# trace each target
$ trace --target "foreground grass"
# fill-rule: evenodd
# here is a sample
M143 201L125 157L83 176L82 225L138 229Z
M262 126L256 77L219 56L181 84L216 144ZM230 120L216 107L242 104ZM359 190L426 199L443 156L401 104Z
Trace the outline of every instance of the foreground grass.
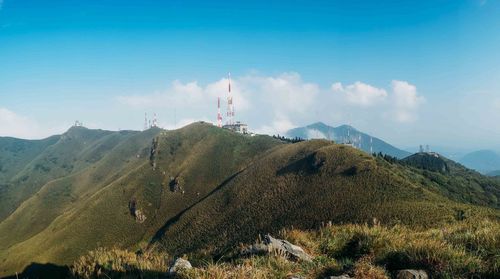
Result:
M157 252L153 249L138 253L131 252L126 250L99 248L90 252L85 256L80 257L73 265L71 271L74 276L84 278L105 278L110 277L119 278L128 277L132 278L137 277L156 277L166 273L169 263L169 259L165 254Z
M498 278L500 274L500 222L490 220L474 221L470 220L438 228L422 230L413 230L404 226L385 227L378 225L330 225L316 231L284 230L280 236L302 247L315 258L311 263L290 261L279 256L255 256L247 258L233 257L229 260L222 259L217 262L200 260L200 255L191 255L190 259L195 267L177 274L178 278L285 278L291 275L298 275L308 278L320 278L347 273L356 278L390 278L396 270L409 268L426 270L434 278ZM154 249L141 253L136 253L114 249L106 249L100 248L79 259L72 267L72 272L76 277L89 278L114 278L138 275L144 278L157 278L165 275L172 258Z

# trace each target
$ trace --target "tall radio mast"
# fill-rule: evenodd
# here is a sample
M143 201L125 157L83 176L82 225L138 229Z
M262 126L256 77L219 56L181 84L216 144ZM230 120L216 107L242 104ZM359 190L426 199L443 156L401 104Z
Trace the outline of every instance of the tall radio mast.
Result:
M217 102L218 111L217 112L217 125L219 128L222 127L222 117L220 107L220 97L218 97Z
M230 73L228 73L228 96L227 100L228 104L227 113L228 120L227 124L229 125L233 125L234 123L234 117L235 115L234 110L233 101L231 93L231 80Z

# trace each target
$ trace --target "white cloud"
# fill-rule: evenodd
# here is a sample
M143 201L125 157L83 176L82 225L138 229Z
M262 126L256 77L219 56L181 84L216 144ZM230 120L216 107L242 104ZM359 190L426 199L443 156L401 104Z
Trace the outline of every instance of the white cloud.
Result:
M307 138L312 139L327 139L327 136L323 133L320 131L316 129L308 129L307 132Z
M383 102L388 95L385 89L378 88L358 81L353 84L345 86L345 87L339 82L332 84L331 89L335 92L340 93L345 95L345 99L351 104L358 105L364 107L373 106Z
M423 98L417 94L416 87L404 81L392 81L391 91L358 81L352 84L344 85L339 82L332 84L330 88L322 88L316 83L304 81L298 73L292 72L287 72L273 76L268 76L253 72L252 73L232 79L232 93L234 100L236 115L236 120L240 120L249 124L251 130L259 133L276 134L282 134L291 128L301 125L319 121L345 123L351 122L350 116L354 116L358 120L372 123L378 120L386 120L383 116L389 116L392 122L409 122L415 120ZM119 103L135 109L151 112L157 111L160 121L166 128L179 127L179 123L174 123L174 109L178 119L203 120L210 122L215 122L217 97L221 97L221 111L225 122L226 103L228 82L227 78L222 78L204 85L194 81L184 83L174 80L164 91L146 95L135 95L118 97ZM170 121L161 121L169 117Z
M333 83L331 87L331 90L335 92L340 92L344 90L343 86L341 82L335 82L337 83Z
M320 90L317 84L304 82L298 73L291 72L273 76L265 76L253 73L232 80L231 93L233 97L237 119L242 120L241 116L246 117L245 121L251 121L251 118L266 119L265 123L255 121L256 126L261 125L256 130L272 133L283 132L293 127L292 122L289 118L290 115L300 116L308 113L317 100ZM223 117L225 116L228 85L227 77L205 85L200 85L195 81L184 83L175 80L165 91L147 95L138 95L120 96L116 99L121 104L137 109L163 111L176 109L177 114L185 113L181 117L188 119L198 119L215 118L215 113L217 97L221 97L221 109ZM165 127L172 127L174 123L165 123Z
M181 119L175 123L174 124L168 123L159 122L159 127L169 130L171 130L178 129L190 124L198 121L202 121L213 124L213 122L206 118L199 119L189 118L185 118Z
M181 107L186 105L190 105L202 103L204 95L203 90L196 82L189 82L184 84L177 80L174 80L165 92L146 95L119 96L118 100L122 103L135 108L150 108Z
M279 117L278 117L270 124L272 125L264 125L254 130L257 134L279 135L283 135L289 130L296 127L291 121L285 118Z
M417 91L416 86L409 83L405 81L393 80L391 84L393 93L392 100L393 98L394 113L395 119L399 122L411 122L416 120L417 116L418 108L425 102L425 98L418 95Z
M44 128L36 121L27 117L18 114L6 108L0 108L0 136L5 136L21 138L30 139L35 139L42 138L58 133L65 130L58 127Z
M493 105L494 109L498 110L498 111L500 115L500 98L499 98L495 100L494 99Z
M156 108L163 109L175 108L179 110L188 109L195 107L206 107L208 104L216 102L218 96L221 96L221 103L224 103L227 96L228 80L224 78L220 80L209 84L203 87L199 85L197 81L183 83L177 80L173 81L165 91L147 95L138 95L118 96L117 100L122 104L138 109ZM233 98L238 100L238 110L246 110L248 107L248 103L239 89L232 89Z
M257 75L251 75L241 78L240 84L244 87L246 92L253 100L257 99L257 103L265 104L272 107L276 115L280 114L297 113L305 113L314 103L319 92L319 87L317 84L304 82L299 74L294 72L289 73L284 73L275 77L269 77Z

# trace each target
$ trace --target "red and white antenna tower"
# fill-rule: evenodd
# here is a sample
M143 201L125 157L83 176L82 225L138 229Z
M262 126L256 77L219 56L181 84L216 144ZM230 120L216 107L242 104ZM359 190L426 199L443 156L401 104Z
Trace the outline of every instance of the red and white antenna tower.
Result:
M217 106L218 106L217 117L217 125L219 128L222 127L222 117L220 107L220 97L218 97L218 101Z
M228 120L227 124L232 125L234 124L234 117L235 115L234 110L233 101L231 93L231 80L230 73L228 73L228 97L227 99L228 103L227 114Z

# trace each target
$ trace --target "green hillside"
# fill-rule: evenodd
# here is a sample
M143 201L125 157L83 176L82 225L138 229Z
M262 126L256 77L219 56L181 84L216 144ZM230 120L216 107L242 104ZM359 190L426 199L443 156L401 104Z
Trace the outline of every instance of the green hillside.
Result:
M370 222L375 218L386 225L403 224L416 227L429 227L461 220L465 211L469 216L498 215L497 211L467 205L451 201L424 184L430 182L425 178L398 164L392 164L347 146L334 144L325 140L314 140L285 146L267 154L252 164L240 174L221 186L218 191L189 210L180 214L167 222L162 234L156 238L170 252L175 254L207 249L216 254L221 253L240 242L251 242L257 235L270 232L275 233L281 229L291 227L304 229L317 228L323 223L329 221L336 223L359 223ZM413 176L418 176L422 181L416 180Z
M49 146L55 143L59 140L60 136L53 136L43 140L27 140L5 137L0 137L0 181L8 181L17 174L20 170Z
M500 180L485 176L475 171L468 169L463 166L436 153L427 153L417 153L400 161L403 165L412 168L411 171L420 175L420 178L414 177L413 179L418 181L427 187L455 201L496 208L500 209Z
M194 268L180 271L178 278L195 279L266 279L298 277L323 279L344 274L361 279L382 279L397 278L398 269L424 269L431 278L499 278L500 268L498 257L500 253L500 241L498 234L500 223L487 220L469 220L437 228L417 229L400 225L389 227L377 224L345 224L337 225L327 224L316 230L305 231L296 229L281 230L278 236L301 247L314 258L311 262L290 260L278 253L267 255L261 254L250 257L240 254L240 245L227 252L224 257L214 261L195 254L188 256ZM159 278L167 272L169 264L176 256L153 249L144 249L141 253L113 248L99 248L78 259L71 268L71 273L81 278Z
M0 182L2 195L0 197L0 221L4 219L8 216L23 202L39 191L45 184L56 179L61 178L79 171L92 164L107 152L107 147L114 145L136 132L113 132L98 130L91 130L80 127L73 127L62 135L53 137L40 141L34 141L14 140L13 146L17 146L23 143L30 152L25 154L20 153L21 157L15 152L5 152L6 148L2 148L2 157L7 161L14 161L15 163L9 171L10 175Z
M500 214L492 200L483 201L483 196L496 196L500 188L495 184L479 189L472 183L466 188L452 183L468 181L469 177L459 171L452 180L447 173L434 172L373 156L345 145L339 145L327 140L314 140L291 144L268 136L241 135L199 121L178 130L169 131L153 128L143 132L111 132L75 127L42 147L32 148L33 158L19 161L17 171L9 170L9 176L1 181L4 200L12 200L8 207L1 204L5 217L0 222L0 276L20 271L32 262L68 265L80 256L99 247L114 247L133 250L150 245L158 245L171 254L203 251L216 257L241 242L250 243L260 234L293 227L303 229L318 228L324 222L345 223L371 223L375 218L387 227L397 224L423 229L475 219L491 218L496 221ZM449 180L449 185L435 182L432 177L438 174ZM471 193L481 199L468 198Z
M151 129L142 133L130 133L126 140L107 146L107 140L101 140L90 149L81 152L79 157L86 166L82 166L79 171L46 183L0 224L0 261L3 274L22 269L29 262L51 262L69 264L78 256L101 245L132 247L140 243L149 241L165 221L195 203L219 185L228 177L244 168L253 158L266 150L282 144L281 142L266 136L257 136L253 137L238 135L226 130L219 129L207 124L196 123L176 131L163 131L159 129ZM132 200L136 201L137 206L147 217L144 223L138 223L130 213L129 205ZM182 190L171 192L172 177L177 181ZM155 152L151 153L154 138L156 143Z

